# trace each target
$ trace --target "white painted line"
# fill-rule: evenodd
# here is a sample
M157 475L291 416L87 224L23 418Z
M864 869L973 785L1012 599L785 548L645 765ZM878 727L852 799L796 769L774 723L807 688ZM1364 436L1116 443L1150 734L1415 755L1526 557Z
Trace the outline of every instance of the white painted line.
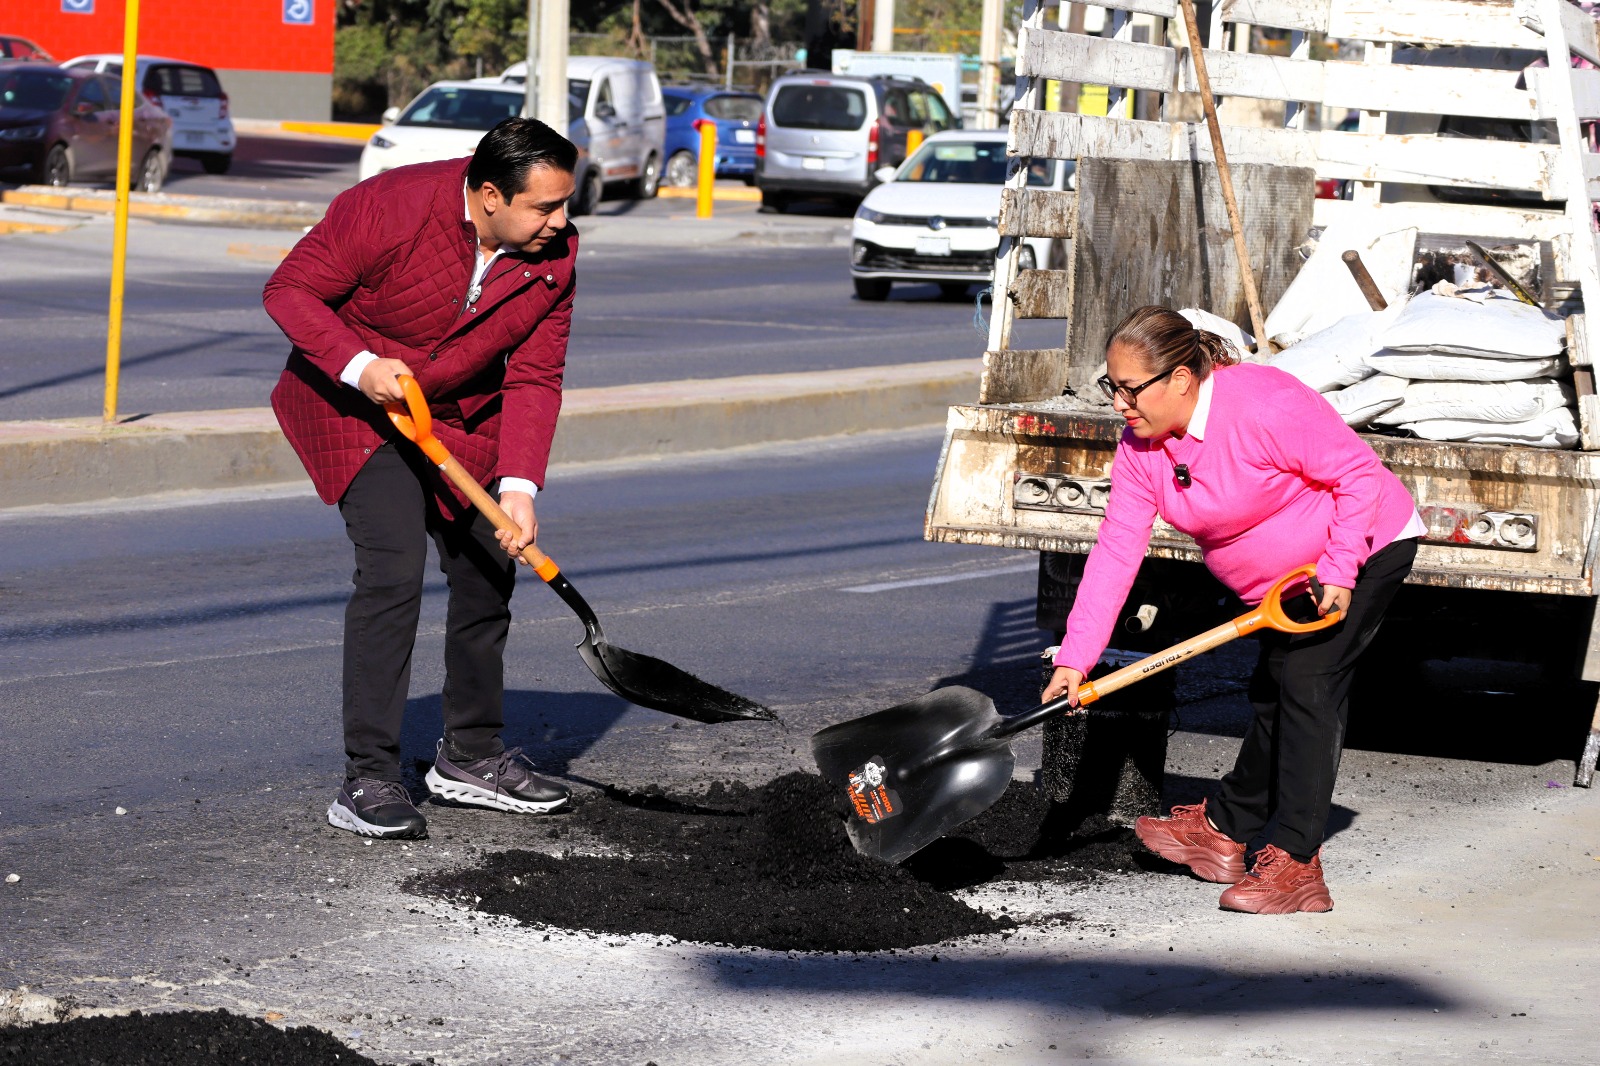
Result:
M1037 560L1007 566L920 578L876 583L843 588L839 591L854 593L873 593L912 587L935 585L1037 570L1038 566Z

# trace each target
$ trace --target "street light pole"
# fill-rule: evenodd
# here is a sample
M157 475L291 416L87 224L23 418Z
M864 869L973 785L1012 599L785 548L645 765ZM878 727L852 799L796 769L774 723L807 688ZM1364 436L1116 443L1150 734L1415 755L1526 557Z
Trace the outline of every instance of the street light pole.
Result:
M893 35L895 16L895 0L872 0L874 6L871 30L870 48L875 52L890 52L894 51Z
M538 113L538 69L540 57L541 9L541 0L528 0L527 25L527 50L524 105L523 114L529 117L536 117Z
M564 136L569 126L568 113L567 73L570 23L570 0L539 0L541 35L539 58L540 75L538 84L535 116Z
M982 13L980 45L980 79L978 97L978 128L995 129L1000 127L1000 54L1004 12L1003 0L984 0Z

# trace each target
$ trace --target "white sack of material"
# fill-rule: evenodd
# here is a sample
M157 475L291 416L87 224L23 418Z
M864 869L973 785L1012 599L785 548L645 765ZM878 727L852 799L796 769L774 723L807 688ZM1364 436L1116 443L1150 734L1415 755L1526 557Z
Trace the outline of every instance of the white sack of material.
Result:
M1270 363L1297 378L1316 391L1324 393L1351 385L1377 372L1367 359L1381 347L1375 339L1402 309L1397 305L1382 312L1362 311L1347 316L1270 358Z
M1579 435L1573 412L1567 408L1559 408L1544 413L1531 420L1512 424L1450 419L1424 420L1405 424L1400 427L1428 440L1533 446L1551 448L1571 448L1579 441Z
M1249 358L1255 342L1253 337L1231 321L1201 309L1185 308L1178 311L1195 329L1219 335L1232 344L1241 360Z
M1513 359L1484 357L1436 352L1405 352L1384 348L1370 355L1367 361L1374 371L1418 381L1497 382L1527 380L1554 376L1561 372L1564 361L1559 358Z
M1341 257L1346 250L1357 250L1379 290L1391 306L1402 299L1410 289L1417 229L1409 228L1376 235L1368 224L1354 218L1330 224L1323 232L1316 247L1267 316L1264 325L1268 337L1284 346L1326 329L1350 314L1371 310Z
M1415 296L1379 338L1382 347L1397 351L1446 353L1501 359L1539 359L1560 356L1565 342L1565 323L1561 317L1517 300L1494 299L1482 303L1437 295L1431 292Z
M1367 378L1348 387L1324 394L1324 398L1330 403L1346 424L1354 428L1365 426L1379 416L1401 405L1408 383L1405 379L1380 374Z
M1402 404L1377 416L1378 424L1394 425L1425 420L1448 419L1506 423L1516 423L1533 419L1548 411L1572 405L1574 398L1571 388L1552 379L1498 382L1414 381L1406 387Z

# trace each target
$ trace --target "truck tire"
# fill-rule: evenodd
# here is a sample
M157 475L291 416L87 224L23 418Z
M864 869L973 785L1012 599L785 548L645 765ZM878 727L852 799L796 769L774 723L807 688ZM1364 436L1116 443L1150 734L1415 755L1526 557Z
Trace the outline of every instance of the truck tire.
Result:
M879 278L854 278L853 281L856 297L862 301L875 302L881 302L886 300L893 284L890 280Z
M576 191L568 203L568 214L575 217L591 214L600 202L603 192L603 180L598 170L591 168L585 172L578 182Z
M659 189L661 177L661 162L657 153L651 152L647 157L640 177L633 183L631 191L633 198L642 200L655 198Z

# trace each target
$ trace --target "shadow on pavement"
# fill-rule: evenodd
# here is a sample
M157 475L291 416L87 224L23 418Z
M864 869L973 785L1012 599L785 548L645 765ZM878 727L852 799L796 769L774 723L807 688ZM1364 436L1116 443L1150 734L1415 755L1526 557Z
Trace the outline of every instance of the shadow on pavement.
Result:
M564 692L508 689L505 693L503 738L507 747L521 747L539 772L560 777L567 775L573 762L580 758L633 707L610 692ZM442 695L434 694L408 700L401 743L402 763L424 773L434 760L436 742L442 734Z

